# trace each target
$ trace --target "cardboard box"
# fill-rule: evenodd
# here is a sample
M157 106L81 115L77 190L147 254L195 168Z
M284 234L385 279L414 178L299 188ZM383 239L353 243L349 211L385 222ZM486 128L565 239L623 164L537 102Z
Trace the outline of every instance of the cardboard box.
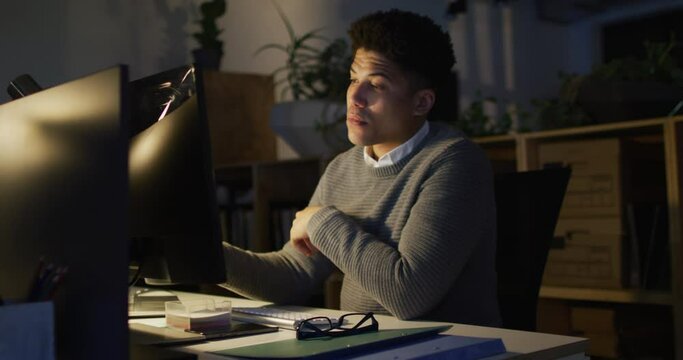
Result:
M555 233L556 236L569 236L573 234L601 234L624 235L625 231L622 219L618 217L598 217L594 218L560 218L556 224Z
M543 281L544 285L611 288L642 287L645 283L645 254L641 248L645 242L634 236L634 220L629 215L629 209L638 208L643 204L666 204L666 188L663 143L610 138L597 140L581 140L539 144L538 153L540 165L563 164L572 167L572 173L559 216L555 234L557 239L549 254Z
M589 343L587 353L590 357L610 358L615 359L620 358L619 345L619 337L617 334L593 333L581 333L579 336L589 338Z
M560 214L559 219L572 218L615 217L623 219L626 204L637 202L666 203L666 186L663 143L659 142L637 142L614 138L597 140L582 140L540 144L538 148L539 163L542 167L552 164L563 164L572 168L572 173Z
M622 231L620 218L609 218L581 219L560 219L556 227L554 242L549 252L543 279L543 285L583 287L622 288L625 284L625 277L629 269L624 266L624 236Z
M589 234L575 234L565 239L563 247L558 249L550 249L543 279L543 285L606 288L622 288L622 262L621 245L622 235L600 234L595 235Z
M621 190L621 168L620 164L621 154L621 148L619 139L606 139L600 140L576 141L540 144L538 151L541 167L551 164L561 164L572 167L572 174L568 184L566 195L560 213L559 218L605 216L620 217L622 205Z
M557 334L562 335L572 335L570 316L571 307L567 301L554 299L540 298L539 297L537 307L537 326L536 331L543 333Z
M614 308L582 307L575 306L571 308L571 327L573 331L587 333L615 333L616 331L615 326L616 312Z
M672 312L671 307L651 305L616 305L611 308L583 306L573 306L570 311L571 315L571 329L573 335L589 338L590 342L587 354L591 356L611 358L648 358L657 359L672 358L674 349Z
M619 357L619 346L620 338L616 324L617 310L610 308L582 307L571 307L571 326L573 334L589 338L590 341L587 353L591 356L614 358Z

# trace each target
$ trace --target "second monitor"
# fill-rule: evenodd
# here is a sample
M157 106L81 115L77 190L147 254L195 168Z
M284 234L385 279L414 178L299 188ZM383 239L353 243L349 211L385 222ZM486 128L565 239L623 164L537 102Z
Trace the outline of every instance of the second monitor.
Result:
M139 264L139 276L144 278L148 284L182 283L187 284L216 284L226 281L211 154L210 140L203 93L202 78L198 68L191 66L183 66L131 82L131 135L129 151L130 216L131 252L132 260Z

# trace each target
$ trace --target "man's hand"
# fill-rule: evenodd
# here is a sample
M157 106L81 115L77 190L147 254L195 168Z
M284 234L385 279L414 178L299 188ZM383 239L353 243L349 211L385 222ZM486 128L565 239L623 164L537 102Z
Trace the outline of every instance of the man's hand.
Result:
M310 219L321 207L319 206L311 206L297 212L290 231L290 239L297 250L307 256L311 256L318 251L311 243L307 231L307 226Z

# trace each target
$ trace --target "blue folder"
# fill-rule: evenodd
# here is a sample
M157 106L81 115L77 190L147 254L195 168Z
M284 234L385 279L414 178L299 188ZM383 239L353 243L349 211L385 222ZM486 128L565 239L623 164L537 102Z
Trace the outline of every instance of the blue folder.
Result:
M476 359L505 353L505 347L501 339L477 338L471 337L437 334L450 328L450 326L441 326L437 327L388 330L342 337L302 340L291 339L212 352L215 354L233 357L256 359L297 359L302 358L325 359L363 358L368 359L418 359L422 358L467 359Z

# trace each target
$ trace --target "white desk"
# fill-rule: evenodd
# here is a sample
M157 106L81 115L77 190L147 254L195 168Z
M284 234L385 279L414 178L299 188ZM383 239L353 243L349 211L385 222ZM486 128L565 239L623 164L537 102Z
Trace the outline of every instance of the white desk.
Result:
M502 338L508 353L494 358L498 359L514 357L538 359L556 359L560 358L573 359L584 359L589 340L582 338L495 328L457 324L447 324L453 327L442 334L495 338ZM227 358L209 353L230 348L296 338L293 330L281 329L277 332L208 342L183 346L172 347L172 349L197 354L199 359L210 359L223 360ZM416 321L402 321L390 316L375 315L382 329L395 329L438 326L446 323ZM291 306L285 306L281 308L329 316L340 316L343 311ZM232 301L232 306L261 306L271 303L235 298L226 298ZM187 300L199 297L211 297L227 299L224 297L177 292L176 293L181 300ZM143 320L130 320L130 322L140 322Z

